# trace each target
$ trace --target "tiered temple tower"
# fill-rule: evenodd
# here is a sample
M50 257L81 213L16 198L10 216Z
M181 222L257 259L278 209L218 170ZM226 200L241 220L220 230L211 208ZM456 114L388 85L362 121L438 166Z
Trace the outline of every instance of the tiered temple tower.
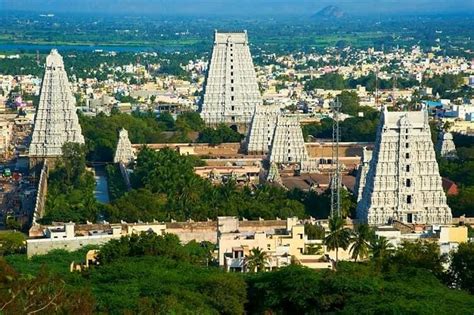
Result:
M84 143L84 138L81 133L81 129L76 112L76 102L72 92L70 86L64 66L63 59L56 49L53 49L46 59L46 67L41 89L40 99L35 118L34 128L31 142L29 147L30 165L35 165L46 158L56 158L62 155L62 145L67 142Z
M274 134L275 129L278 117L280 114L280 110L279 106L273 105L265 105L263 106L258 106L253 117L250 129L248 134L247 141L247 150L248 154L268 154L270 151Z
M301 127L297 116L286 116L282 115L278 116L271 147L270 156L270 162L279 163L289 163L287 164L300 163L309 161L309 156L304 143L304 139Z
M406 223L441 224L451 223L452 217L451 211L447 204L431 138L427 112L423 110L418 112L389 112L385 109L382 114L377 134L376 142L359 203L357 207L357 216L360 221L375 225L386 224L393 220L397 220Z
M114 163L122 163L126 165L133 163L134 159L133 148L128 136L128 132L127 130L122 128L119 133L119 138L116 149L114 159Z
M442 158L451 159L455 159L457 158L457 154L455 145L453 141L453 137L451 133L447 132L440 132L439 134L439 138L438 140L436 150L437 148L437 152Z
M201 110L201 116L208 126L215 126L222 123L237 127L241 131L247 131L256 107L262 105L262 100L257 81L256 75L249 48L247 32L237 33L222 33L215 31L214 46L205 85L205 92Z

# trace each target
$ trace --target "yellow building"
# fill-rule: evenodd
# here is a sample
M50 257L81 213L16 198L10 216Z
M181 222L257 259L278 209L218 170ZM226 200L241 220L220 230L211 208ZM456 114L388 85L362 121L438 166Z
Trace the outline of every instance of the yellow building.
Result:
M247 262L252 250L257 248L264 252L266 264L265 270L269 270L286 266L292 263L298 263L313 268L331 268L331 262L325 259L324 250L321 240L309 240L305 234L304 227L297 218L288 218L286 229L280 230L260 228L260 230L251 232L239 232L239 220L234 217L218 217L218 249L219 265L229 271L244 272L249 271ZM310 250L317 253L309 254Z

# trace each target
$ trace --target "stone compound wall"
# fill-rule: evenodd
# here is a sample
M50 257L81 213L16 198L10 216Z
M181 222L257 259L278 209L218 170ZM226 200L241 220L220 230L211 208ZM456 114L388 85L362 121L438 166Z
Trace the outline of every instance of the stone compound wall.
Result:
M41 218L44 214L44 210L47 192L47 184L49 172L49 168L47 160L45 160L42 168L40 174L40 178L39 178L37 194L35 208L33 213L32 222L32 226L36 225L37 220Z

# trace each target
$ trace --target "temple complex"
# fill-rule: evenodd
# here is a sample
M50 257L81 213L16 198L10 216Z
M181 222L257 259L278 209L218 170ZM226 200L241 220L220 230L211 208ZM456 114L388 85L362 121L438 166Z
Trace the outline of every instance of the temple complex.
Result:
M440 131L438 140L436 150L437 148L437 152L442 158L451 159L456 159L457 157L456 148L454 143L452 134L448 132L441 132Z
M117 145L117 146L114 157L114 163L122 163L126 165L131 164L134 160L134 154L133 150L132 145L129 139L127 130L122 128L119 133L119 139Z
M278 116L273 138L270 153L270 162L279 163L289 163L287 164L300 163L309 160L309 157L304 143L304 139L301 127L297 117L295 116L285 116L282 115Z
M256 107L262 105L262 100L251 55L249 49L247 32L235 33L223 33L215 31L214 46L206 80L204 92L205 92L201 110L201 116L208 126L214 126L223 123L233 126L240 131L246 131L248 128L254 114Z
M411 112L389 112L385 109L382 113L374 150L368 168L363 185L362 192L357 208L357 214L358 220L374 225L385 224L395 220L405 223L438 224L450 223L452 219L451 211L446 202L446 197L442 187L442 181L435 156L427 114L426 110Z
M280 114L280 108L275 105L266 105L264 106L258 106L255 111L247 138L247 150L248 154L260 154L267 155L270 151L278 117Z
M361 164L359 166L357 174L354 192L357 198L357 202L359 202L360 201L362 197L362 193L365 185L366 179L367 174L369 169L369 165L372 158L372 151L366 149L368 148L364 146L361 160Z
M46 59L46 67L41 89L40 99L35 118L34 127L32 138L29 148L30 165L35 165L46 158L56 158L62 155L62 145L68 142L84 144L84 138L81 133L81 129L76 112L76 103L75 98L71 90L66 71L65 71L62 57L55 48L53 49Z

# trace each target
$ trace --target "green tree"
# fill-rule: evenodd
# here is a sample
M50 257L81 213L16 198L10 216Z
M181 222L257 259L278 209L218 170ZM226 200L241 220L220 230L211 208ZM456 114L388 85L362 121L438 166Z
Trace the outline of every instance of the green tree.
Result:
M306 223L305 226L305 233L307 236L309 240L311 240L324 239L325 235L325 229L321 225L315 224Z
M459 245L458 250L450 252L450 267L448 272L449 278L453 283L457 287L468 291L472 294L474 294L474 243L463 243Z
M386 237L380 236L376 237L374 237L370 242L369 252L372 259L378 262L381 262L388 258L392 256L394 251L394 247L393 246Z
M252 272L257 272L264 271L266 267L269 262L269 258L268 254L258 247L256 248L251 249L249 255L245 257L245 264L248 270Z
M336 258L335 260L337 265L338 259L338 254L339 248L346 250L350 243L351 231L345 227L345 220L338 216L334 216L329 219L329 234L325 238L324 242L328 250L335 250L336 254Z
M370 245L370 241L374 238L374 234L372 229L366 224L361 224L356 226L355 230L352 237L352 244L350 247L351 256L356 262L358 258L363 259L368 257L369 253Z
M68 184L72 184L72 180L78 180L85 171L86 165L86 150L83 144L68 142L63 145L62 148L61 164L63 165L65 172L66 176L66 180Z

